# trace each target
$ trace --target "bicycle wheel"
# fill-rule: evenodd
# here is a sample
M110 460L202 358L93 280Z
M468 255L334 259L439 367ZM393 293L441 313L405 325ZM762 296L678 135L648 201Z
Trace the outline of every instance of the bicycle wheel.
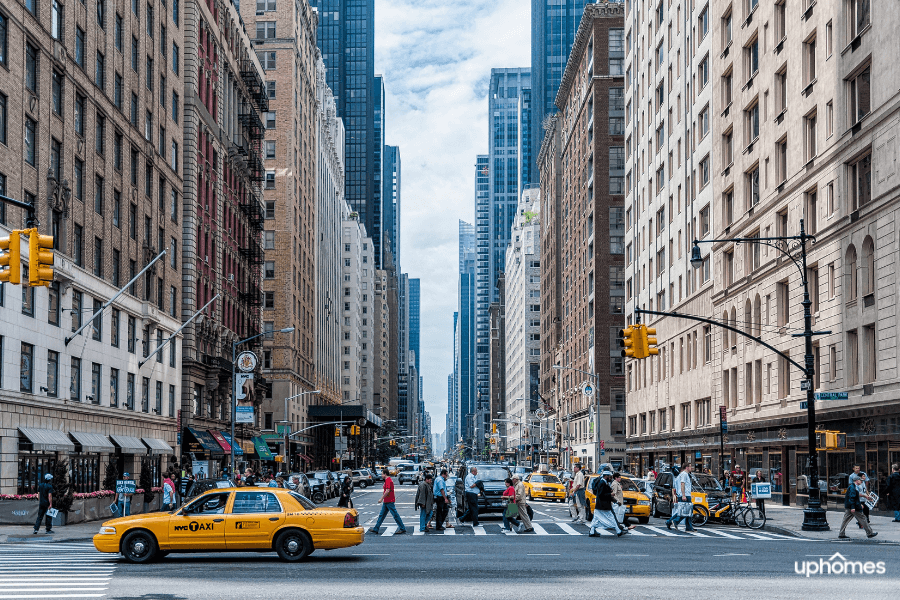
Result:
M745 511L744 519L746 526L754 530L763 528L767 520L765 514L757 509L749 508Z
M747 514L750 509L746 507L739 507L735 512L734 518L737 525L741 527L748 527L747 518Z
M696 527L700 527L704 525L708 522L709 516L709 511L704 506L700 505L694 505L692 513L692 524Z

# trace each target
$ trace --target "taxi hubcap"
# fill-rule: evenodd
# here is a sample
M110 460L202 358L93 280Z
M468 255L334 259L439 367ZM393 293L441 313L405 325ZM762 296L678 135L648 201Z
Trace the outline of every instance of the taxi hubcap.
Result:
M139 555L143 554L145 550L145 544L143 540L138 540L133 543L132 548L134 554Z
M295 539L291 539L287 542L286 546L287 550L291 553L295 553L297 552L299 548L299 544L297 540Z

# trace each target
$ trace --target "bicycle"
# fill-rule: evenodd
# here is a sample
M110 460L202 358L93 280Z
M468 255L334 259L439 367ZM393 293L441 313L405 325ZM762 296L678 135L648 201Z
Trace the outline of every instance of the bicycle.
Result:
M724 523L733 524L743 527L747 527L751 529L760 529L765 525L766 519L765 514L752 506L749 501L743 502L734 502L730 500L723 500L710 508L708 519L712 519ZM696 516L693 523L697 523Z

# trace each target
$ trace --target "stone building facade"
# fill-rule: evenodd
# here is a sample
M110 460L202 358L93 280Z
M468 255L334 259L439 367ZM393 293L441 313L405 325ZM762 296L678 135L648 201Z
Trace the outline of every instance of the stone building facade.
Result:
M380 368L376 369L377 341L375 335L375 270L373 245L357 215L349 211L345 204L346 213L342 221L342 275L344 294L341 299L341 352L342 402L350 403L357 401L369 411L377 415L381 414L381 405L375 406L376 397L380 399L380 386L377 397L375 383L380 381Z

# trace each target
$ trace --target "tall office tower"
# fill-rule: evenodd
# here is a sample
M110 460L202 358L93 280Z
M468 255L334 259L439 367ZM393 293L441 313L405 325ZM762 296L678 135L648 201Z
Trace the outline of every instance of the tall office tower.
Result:
M345 197L352 211L359 212L362 224L379 249L376 257L378 269L383 268L380 250L381 244L380 231L376 231L376 208L373 204L375 197L375 106L381 92L377 89L374 74L374 0L311 0L311 4L318 9L317 42L327 69L327 83L337 99L338 116L344 121L346 138L345 157Z
M460 220L459 225L459 258L458 311L456 353L457 362L455 366L458 379L458 412L457 417L458 435L470 443L474 436L474 431L466 429L471 417L475 412L476 389L475 384L475 277L476 253L475 228L470 224Z
M447 441L448 445L448 452L458 439L459 407L458 378L459 348L458 323L459 317L458 311L454 311L453 318L453 367L451 372L448 376L448 402L446 422Z
M397 352L398 356L398 420L397 424L401 431L411 434L410 428L412 415L408 412L408 403L410 395L409 366L410 362L409 351L409 281L408 274L402 273L399 277L398 297L399 301L399 316L398 329L399 335Z
M505 267L505 251L519 196L524 188L531 183L531 159L522 160L531 156L531 77L529 68L492 69L489 90L489 154L485 157L479 156L476 168L476 219L478 238L478 253L476 319L476 410L480 411L482 420L487 407L490 382L490 327L488 311L491 303L499 300L496 285L497 276ZM483 198L480 192L484 168L488 171L487 193Z
M611 425L613 419L625 419L613 412L620 397L624 405L623 361L615 344L618 330L624 327L625 179L625 140L620 130L624 107L624 5L603 3L586 5L556 101L560 118L550 120L549 136L558 136L558 140L545 139L540 155L542 205L552 205L552 210L542 211L542 264L555 264L557 268L542 274L541 288L545 298L559 292L562 312L557 314L552 304L542 309L541 323L550 328L559 317L562 333L541 376L550 380L550 404L557 412L557 439L561 461L568 465L574 460L596 469L601 461L624 465L624 444L613 446L612 442L625 440ZM586 383L593 383L593 393L586 392ZM567 183L560 189L553 184L560 180ZM561 176L553 170L561 167Z
M484 442L486 433L492 432L491 423L498 421L506 410L506 329L505 325L506 297L506 280L505 273L501 272L497 277L498 301L492 302L489 308L490 330L490 369L489 378L490 384L488 398L488 409L484 419L484 429L478 437ZM496 440L490 451L506 451L505 440L500 441ZM505 423L500 423L497 432L505 436Z
M414 353L416 370L420 370L420 360L419 356L420 350L420 278L411 278L408 280L409 292L409 350ZM421 388L421 383L417 381L417 385Z
M189 448L200 448L194 458L215 460L217 452L203 445L191 432L222 428L231 422L232 388L232 343L263 332L262 314L264 265L263 232L264 226L262 140L266 135L264 120L269 102L263 74L266 67L254 51L235 4L210 4L193 0L184 6L184 130L184 199L182 228L182 316L184 320L215 298L207 318L186 328L183 368L182 419ZM249 438L254 427L265 426L257 409L255 422L237 431L236 448ZM290 343L292 334L278 334L277 343ZM257 348L263 339L258 338L240 350ZM172 61L180 53L172 46ZM232 44L219 42L227 37Z
M390 248L397 263L401 264L400 247L401 197L401 159L399 147L384 145L384 151L382 184L383 192L383 215L382 219L384 237L390 240Z
M373 213L373 230L371 236L375 243L375 258L377 266L382 264L382 253L381 248L384 243L384 191L383 187L384 165L385 111L385 94L384 81L382 75L375 75L373 88L375 93L373 115L373 173L371 209ZM400 268L399 261L395 255L395 264Z
M128 4L92 3L88 9L79 3L3 0L0 15L0 195L36 205L35 224L43 235L52 235L55 260L50 287L29 285L29 238L9 233L27 226L24 210L0 202L0 235L21 247L21 285L0 285L0 333L2 337L2 369L0 373L0 494L36 494L43 474L58 457L69 460L70 477L79 492L100 491L103 478L96 475L108 461L133 474L167 467L176 444L182 382L182 337L176 337L153 357L145 359L182 324L181 290L185 256L179 250L183 223L182 103L187 69L175 49L184 49L184 16L160 3L137 3L135 15ZM98 316L94 316L129 280L165 249L169 252ZM221 324L221 310L208 313ZM5 524L13 513L6 504ZM73 338L73 330L88 326Z
M350 215L349 207L344 203L344 214L342 222L343 253L342 274L343 295L338 304L342 318L341 362L342 384L342 402L349 403L356 400L376 415L385 418L381 410L381 404L375 404L375 361L374 310L373 297L375 274L371 239L367 237L364 228L356 217Z
M338 324L323 310L328 298L339 294L340 285L336 278L336 248L323 248L320 255L320 245L339 245L340 195L333 187L341 182L342 141L327 137L340 134L341 125L332 104L332 95L324 80L325 71L317 54L314 10L306 1L295 3L260 2L243 4L242 16L252 34L255 53L264 70L263 94L269 106L262 116L264 186L261 191L265 209L262 215L264 264L262 291L255 291L262 303L264 340L261 361L264 375L270 384L263 409L265 417L300 424L307 422L309 405L338 401L341 387L335 377L336 358L329 347L338 331ZM291 456L310 454L312 438L304 436L291 439ZM225 101L240 107L241 122L258 123L239 94L227 97ZM327 332L330 340L317 349L316 339ZM321 396L298 394L320 388ZM270 333L291 326L293 333ZM321 269L327 269L329 275L316 279ZM329 361L329 365L316 366L320 359ZM248 252L242 247L236 256Z
M531 448L527 448L531 437L524 434L539 403L538 388L541 348L541 308L540 303L541 271L541 246L540 189L525 190L521 198L506 254L505 281L505 410L509 422L503 427L508 449L520 450L522 458L531 457Z
M629 324L635 322L634 308L713 316L712 257L697 272L690 264L692 239L709 236L714 215L728 203L710 186L714 161L719 171L729 167L732 157L714 154L715 136L709 132L717 112L726 108L718 102L724 95L712 89L712 55L725 49L716 45L710 31L710 7L682 3L674 8L662 3L643 12L632 9L626 18L627 39L626 146L629 150L626 159L626 312ZM687 320L645 314L640 321L656 329L660 354L650 359L626 361L628 436L661 436L657 452L630 451L630 467L645 471L658 459L682 461L681 445L670 437L693 426L682 422L681 405L709 409L715 383L713 357L697 357L702 343L705 352L718 329ZM735 45L729 58L742 60L742 49ZM765 87L754 87L754 94L766 92ZM728 109L740 117L740 107ZM740 191L744 182L738 177L736 186ZM740 121L733 131L739 131L744 124ZM746 83L737 76L738 87Z
M589 4L591 0L531 0L531 30L532 114L531 146L534 150L533 159L536 170L537 155L544 137L544 119L558 112L555 103L556 97L563 74L582 15L585 4ZM540 174L535 170L535 183Z

